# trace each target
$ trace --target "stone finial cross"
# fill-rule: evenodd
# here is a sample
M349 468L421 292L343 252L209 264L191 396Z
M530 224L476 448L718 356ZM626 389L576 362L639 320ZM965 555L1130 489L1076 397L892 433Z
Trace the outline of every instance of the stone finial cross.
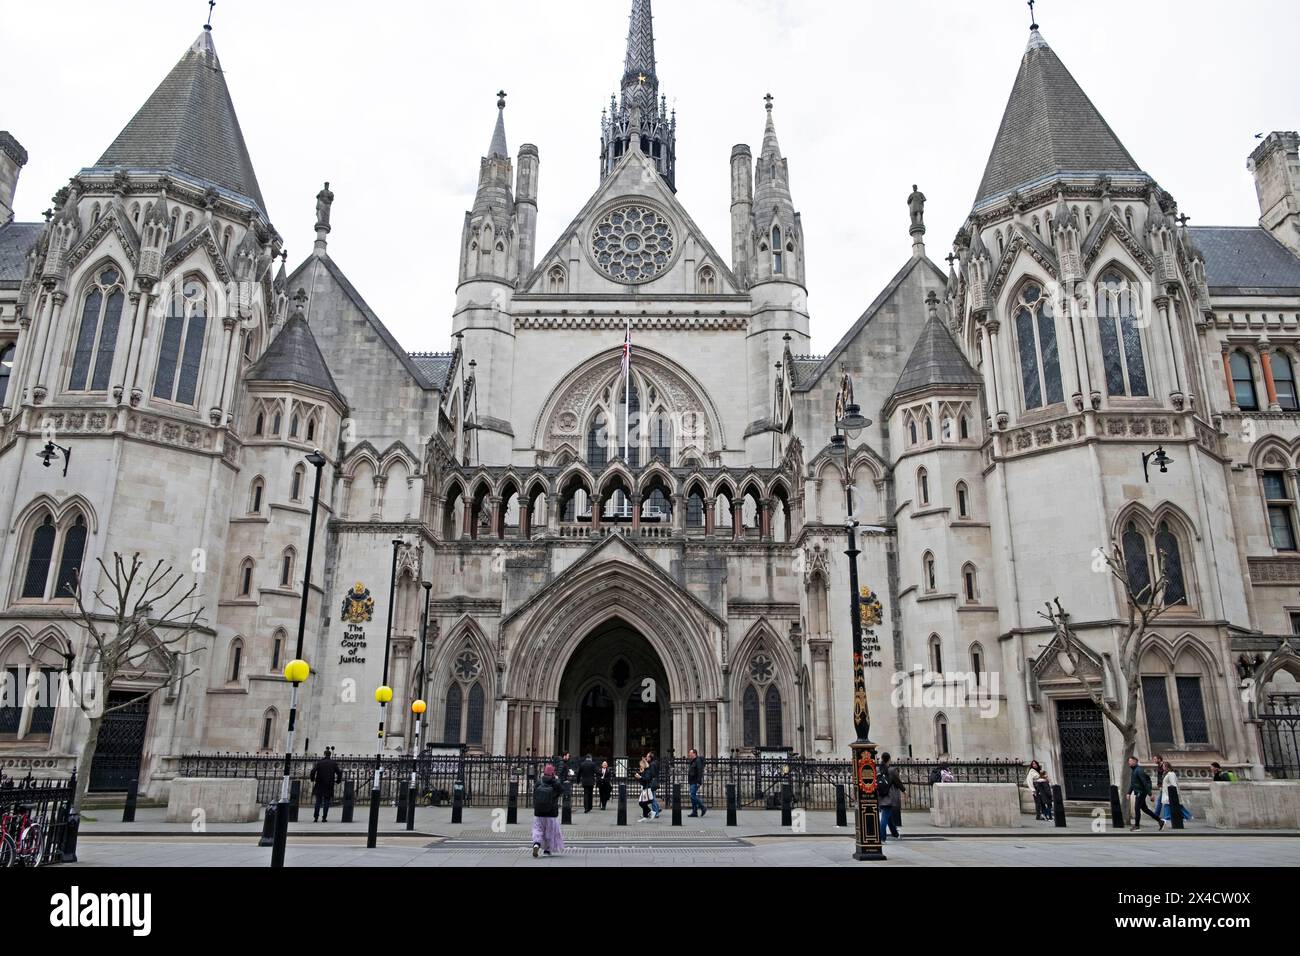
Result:
M506 104L506 98L508 94L503 90L498 91L498 102L497 104L499 109L504 109Z
M765 103L767 111L771 112L773 108L773 104L774 98L769 92L764 98Z
M1180 226L1185 227L1187 223L1191 221L1189 216L1182 212L1176 219L1176 220Z

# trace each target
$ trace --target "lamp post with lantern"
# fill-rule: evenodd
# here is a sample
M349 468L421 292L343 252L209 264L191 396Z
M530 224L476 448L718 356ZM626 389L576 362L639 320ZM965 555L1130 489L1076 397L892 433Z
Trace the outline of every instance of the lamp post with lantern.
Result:
M421 647L417 680L416 699L410 704L415 723L410 745L412 762L408 793L406 824L408 830L414 830L414 813L417 802L417 774L418 762L422 753L423 723L422 717L427 710L427 704L424 698L426 652L432 583L427 581L421 583L425 591L426 597L421 626Z
M381 795L382 755L384 750L386 709L393 697L393 690L389 684L389 670L392 630L394 615L396 571L399 553L405 542L401 539L395 539L391 542L393 546L390 575L390 586L384 657L381 684L375 691L375 699L379 706L379 721L377 738L376 759L373 776L367 835L367 848L374 848L377 844L377 835Z
M869 740L870 722L864 675L862 604L864 596L859 589L857 534L858 523L854 508L852 476L849 472L848 441L857 438L872 422L861 414L860 406L854 401L853 386L849 373L844 370L836 403L835 433L831 440L831 453L845 468L847 550L849 575L853 673L853 717L856 739L851 745L853 764L853 780L856 791L855 840L854 860L885 860L879 827L879 806L877 780L876 745ZM876 623L878 603L868 589L861 589L872 599L872 623Z

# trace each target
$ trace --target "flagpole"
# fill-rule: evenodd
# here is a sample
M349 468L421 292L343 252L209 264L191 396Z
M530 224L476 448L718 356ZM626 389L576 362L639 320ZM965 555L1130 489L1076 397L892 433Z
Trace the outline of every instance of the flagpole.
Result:
M631 324L629 316L627 323L624 351L625 381L624 426L624 461L630 465L629 430L630 416L630 330Z

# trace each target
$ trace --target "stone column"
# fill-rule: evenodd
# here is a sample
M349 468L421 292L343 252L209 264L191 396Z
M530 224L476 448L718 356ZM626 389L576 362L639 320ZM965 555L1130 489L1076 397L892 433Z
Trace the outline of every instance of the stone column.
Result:
M519 531L520 537L527 540L531 535L529 505L526 499L520 496L519 513Z
M741 539L744 533L743 520L743 510L744 498L740 497L732 502L732 540L737 541Z
M765 541L773 539L772 528L772 515L774 499L770 497L761 499L760 504L760 514L759 518L760 532L760 538Z
M706 537L712 537L715 531L717 502L716 498L710 498L705 500L705 533Z
M601 498L595 494L590 495L591 509L591 528L593 535L597 532L601 526L601 516L603 509L603 503Z
M1230 405L1234 410L1239 408L1237 403L1236 396L1231 369L1230 352L1228 346L1224 345L1221 349L1223 368L1228 397Z
M549 535L553 536L557 535L562 517L562 510L560 506L560 496L557 492L547 495L546 516L546 526Z
M680 494L674 494L671 499L672 514L671 515L671 526L673 534L680 534L684 532L687 507L687 496Z
M816 740L827 740L829 750L833 747L832 697L829 660L830 652L830 642L823 640L810 640L809 645L813 662L814 736Z
M988 354L987 359L990 364L990 378L992 382L993 392L990 399L996 410L992 414L997 430L1005 429L1008 422L1007 406L1002 395L1002 384L999 379L998 368L999 341L998 332L1001 324L995 318L986 322L985 327L988 337Z
M383 505L385 490L388 477L376 474L373 478L374 489L371 506L371 520L379 520L382 516Z
M59 322L63 304L66 300L66 294L57 291L50 294L50 304L47 310L47 320L40 334L38 352L33 356L35 369L33 378L32 395L33 404L43 403L49 391L47 387L51 353L57 340L56 330Z
M474 509L473 500L463 493L461 499L463 512L462 517L462 538L466 540L472 540L476 535L476 531L473 518Z
M340 478L341 489L340 490L341 502L340 517L344 519L351 517L350 512L351 503L350 498L352 484L354 479L353 476L345 475Z
M1280 411L1281 409L1276 390L1275 382L1271 365L1271 356L1272 346L1266 342L1260 342L1257 348L1260 360L1260 364L1267 397L1268 409L1272 411Z
M7 413L0 420L5 421L17 415L23 400L22 382L26 368L27 354L31 348L31 319L24 313L19 320L20 331L7 394L4 397L3 406Z
M489 522L490 534L500 539L504 538L506 517L502 499L498 496L490 496L485 500L489 511Z
M641 515L642 495L633 493L630 497L632 516L631 530L635 533L639 532L641 524Z

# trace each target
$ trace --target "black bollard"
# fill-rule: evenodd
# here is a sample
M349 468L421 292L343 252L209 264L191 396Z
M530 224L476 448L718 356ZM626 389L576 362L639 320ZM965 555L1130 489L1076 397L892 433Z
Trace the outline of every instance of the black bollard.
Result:
M1125 823L1119 790L1117 785L1110 785L1110 796L1111 818L1112 825L1116 830L1121 830L1125 827Z
M77 863L77 847L80 819L80 813L71 810L68 815L65 828L64 841L61 860L65 863Z
M513 825L518 823L518 794L519 786L518 781L512 780L509 784L507 807L506 820L507 825Z
M400 780L398 790L398 797L396 801L396 813L395 822L401 824L406 822L407 797L409 789L409 782L405 780Z
M1176 786L1172 785L1168 787L1169 797L1168 804L1170 815L1170 820L1172 828L1176 830L1184 830L1184 821L1180 797Z
M377 838L381 799L381 791L377 788L372 788L369 808L367 838L367 848L375 848L377 844Z
M835 788L836 792L836 827L847 827L847 818L846 797L844 785L840 784L836 784Z
M726 786L726 795L727 809L726 826L737 826L737 801L736 784L729 782Z
M274 837L277 807L275 803L269 803L266 807L264 818L263 830L258 843L258 847L272 847L274 844Z
M122 819L123 823L134 823L137 806L138 796L138 780L133 780L129 783Z
M415 815L417 801L419 786L408 786L406 796L406 806L407 808L405 822L407 831L414 831Z
M344 786L343 805L341 815L341 822L346 823L352 823L354 818L355 786L354 781L350 780L344 780Z
M671 802L671 825L675 827L682 827L681 798L681 783L672 783Z
M301 799L301 780L292 780L290 787L289 821L292 823L298 822L299 810L299 806Z
M566 782L562 784L562 796L561 819L562 825L570 825L572 822L572 785Z
M792 827L792 787L788 781L782 784L781 793L781 827Z
M618 786L618 797L616 826L626 826L628 822L627 815L627 789L625 784L621 783Z
M1056 828L1064 828L1067 826L1062 787L1058 784L1052 786L1054 824Z
M463 821L463 784L458 780L453 785L451 824L461 824Z

